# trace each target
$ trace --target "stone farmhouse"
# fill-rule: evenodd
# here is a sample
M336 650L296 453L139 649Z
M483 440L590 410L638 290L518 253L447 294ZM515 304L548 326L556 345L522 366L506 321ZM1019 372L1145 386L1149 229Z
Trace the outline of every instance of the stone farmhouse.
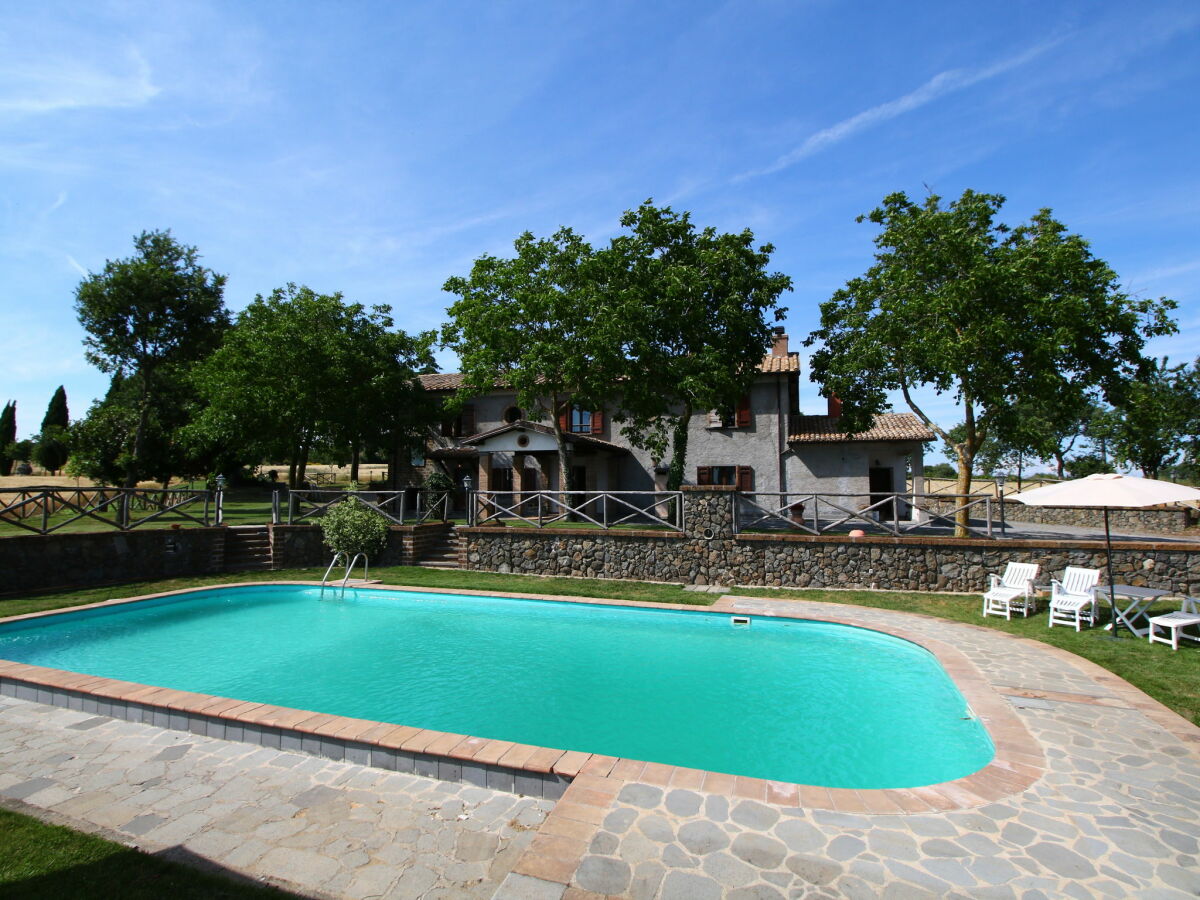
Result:
M800 354L788 350L788 336L777 328L771 352L764 358L751 391L740 401L732 418L713 413L694 414L689 427L688 464L684 483L730 485L747 492L833 493L864 498L873 494L905 491L909 472L916 479L923 478L923 443L935 437L912 413L881 414L869 431L850 436L839 427L840 402L830 399L827 415L800 415ZM473 399L456 419L444 421L438 433L429 437L424 460L414 460L426 473L440 469L452 477L457 486L469 475L475 488L503 493L559 489L557 451L551 425L528 420L510 391L496 390ZM667 465L627 442L611 419L611 409L572 409L560 419L571 449L571 489L593 491L649 491L665 489ZM442 373L420 376L425 390L448 397L463 384L460 373Z

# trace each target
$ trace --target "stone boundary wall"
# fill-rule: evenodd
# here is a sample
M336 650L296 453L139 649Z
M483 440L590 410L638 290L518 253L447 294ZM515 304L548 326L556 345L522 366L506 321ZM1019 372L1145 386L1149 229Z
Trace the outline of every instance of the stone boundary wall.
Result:
M732 492L706 487L687 490L685 532L482 527L458 528L465 568L521 574L556 575L693 583L972 592L981 591L988 573L1001 571L1007 561L1029 561L1041 564L1041 583L1070 565L1100 568L1105 564L1105 544L1094 541L1030 541L887 536L856 538L802 535L732 534ZM1118 581L1182 592L1200 593L1200 543L1122 542L1114 547L1114 571Z
M1200 526L1200 511L1189 509L1110 509L1109 514L1110 527L1116 531L1127 531L1154 534L1182 534L1186 528ZM1104 514L1102 508L1080 508L1028 506L1019 502L1005 499L1004 512L1006 521L1097 528L1103 528ZM953 501L944 501L928 498L920 505L950 515L957 504ZM993 500L992 509L994 524L1000 522L1000 505ZM971 513L976 516L982 515L982 507L974 507Z
M227 529L220 527L196 527L17 536L0 539L0 596L47 590L77 588L133 581L215 574L224 571L224 546ZM323 546L319 527L312 525L270 525L273 568L296 568L328 565L332 554ZM442 540L452 527L446 522L391 527L388 544L378 558L370 560L372 566L409 565Z
M45 590L91 586L116 582L202 575L221 571L225 530L219 527L191 528L27 535L0 538L0 595Z

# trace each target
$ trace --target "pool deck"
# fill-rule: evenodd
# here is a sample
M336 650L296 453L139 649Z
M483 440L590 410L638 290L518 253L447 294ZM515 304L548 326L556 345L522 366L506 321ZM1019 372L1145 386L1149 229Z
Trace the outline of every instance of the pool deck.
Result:
M130 698L121 715L153 698L143 686L79 681L55 671L0 662L0 679L26 688L0 701L0 795L133 837L149 821L185 848L249 875L273 874L256 866L278 846L247 865L220 855L217 822L197 819L171 831L172 818L187 819L190 813L140 802L143 793L170 789L159 778L186 777L193 763L138 781L111 746L93 755L104 763L108 784L126 791L117 812L97 821L87 801L90 769L74 764L94 737L123 741L122 747L186 742L230 759L212 772L264 783L279 758L378 793L373 803L399 817L412 814L415 794L475 792L531 804L535 823L470 895L503 898L585 898L605 895L642 898L899 897L1195 897L1200 889L1200 730L1105 670L1056 648L989 629L911 614L808 601L723 597L709 610L837 621L897 634L924 645L939 657L994 738L998 759L972 779L905 791L827 790L584 754L520 749L507 745L492 767L504 775L537 757L547 797L523 800L489 788L483 762L484 784L463 784L471 765L460 757L493 744L460 735L429 738L422 748L449 754L443 782L423 777L414 762L429 755L413 750L414 770L389 773L361 766L345 750L337 761L305 756L281 747L256 747L208 736L206 723L198 735L161 729L152 718L124 723L97 716ZM357 868L382 864L362 850L346 852L358 867L317 866L325 879L293 878L296 888L341 896L423 896L403 874L413 863L396 866L390 881L377 869L374 893L360 891ZM39 706L36 683L118 696L73 710ZM452 849L457 839L455 819L433 843ZM363 727L319 721L332 734ZM283 822L296 819L285 803L277 812ZM410 787L379 789L390 778ZM336 852L318 855L344 864ZM453 897L453 882L440 884Z

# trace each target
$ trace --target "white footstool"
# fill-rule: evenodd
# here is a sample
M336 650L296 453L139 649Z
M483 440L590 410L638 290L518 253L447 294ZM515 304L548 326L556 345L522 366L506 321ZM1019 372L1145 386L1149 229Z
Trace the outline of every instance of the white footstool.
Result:
M1182 629L1190 625L1200 625L1200 615L1186 612L1174 612L1164 615L1155 616L1148 619L1149 627L1148 638L1150 642L1158 642L1171 645L1173 650L1178 650L1179 638L1200 642L1200 637L1190 635L1182 633ZM1170 635L1156 635L1156 627L1168 630Z

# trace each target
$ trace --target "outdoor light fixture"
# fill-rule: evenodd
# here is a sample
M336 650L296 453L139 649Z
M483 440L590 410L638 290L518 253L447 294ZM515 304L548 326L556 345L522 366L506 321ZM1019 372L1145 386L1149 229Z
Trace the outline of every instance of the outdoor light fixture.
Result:
M217 475L215 478L216 486L218 491L223 491L225 488L227 478L223 475Z

